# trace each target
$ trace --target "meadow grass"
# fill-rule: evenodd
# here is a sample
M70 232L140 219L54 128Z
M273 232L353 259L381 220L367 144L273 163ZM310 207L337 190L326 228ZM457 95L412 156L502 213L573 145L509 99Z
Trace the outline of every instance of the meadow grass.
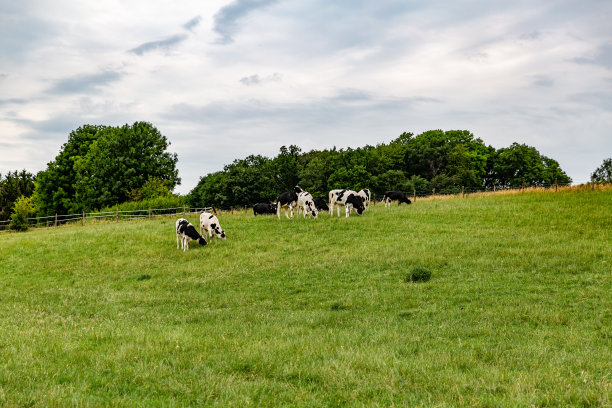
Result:
M346 406L477 407L611 406L612 386L612 189L509 194L491 194L441 200L420 200L411 206L373 207L363 216L280 219L243 212L218 216L229 238L203 247L193 243L187 253L176 249L175 218L65 226L54 229L0 235L0 406L119 406L123 407L178 406ZM415 267L432 272L430 281L415 283L406 278Z

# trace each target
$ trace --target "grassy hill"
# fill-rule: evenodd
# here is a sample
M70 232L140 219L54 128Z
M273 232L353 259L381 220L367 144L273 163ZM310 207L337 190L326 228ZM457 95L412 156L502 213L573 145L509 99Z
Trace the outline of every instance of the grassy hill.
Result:
M420 200L410 206L374 207L363 216L287 220L241 213L219 215L229 239L184 252L177 250L173 218L76 226L0 235L0 406L9 406L339 406L610 406L612 399L612 189L473 195L466 198ZM433 273L430 281L421 284L405 281L413 267L424 267Z

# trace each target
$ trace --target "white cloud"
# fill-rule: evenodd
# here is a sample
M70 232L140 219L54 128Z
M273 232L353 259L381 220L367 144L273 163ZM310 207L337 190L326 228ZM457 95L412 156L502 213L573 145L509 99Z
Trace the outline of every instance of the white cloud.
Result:
M183 194L195 186L199 177L247 154L275 155L282 144L296 143L304 149L356 146L387 142L404 131L416 133L430 129L466 129L497 148L516 142L533 145L546 155L556 159L576 182L584 181L612 149L611 77L610 64L612 37L606 16L612 14L612 4L604 1L572 2L446 2L435 6L420 2L351 2L244 0L153 4L147 1L90 3L25 1L0 6L0 36L12 40L0 42L0 84L0 172L22 168L37 172L55 157L70 131L86 123L116 125L143 120L152 122L172 142L171 150L178 153Z

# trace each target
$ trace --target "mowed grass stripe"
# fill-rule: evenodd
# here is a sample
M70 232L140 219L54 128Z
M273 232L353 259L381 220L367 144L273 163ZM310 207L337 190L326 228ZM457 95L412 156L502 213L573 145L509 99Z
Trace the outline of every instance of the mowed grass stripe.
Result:
M411 206L373 207L362 217L339 218L322 212L317 220L245 214L223 214L218 217L229 238L203 247L193 243L187 253L176 249L173 218L128 222L79 225L0 236L0 405L15 406L339 406L605 406L611 404L612 294L611 264L612 190L597 191L537 192L514 195L474 195L464 199L420 200ZM405 277L415 265L430 269L433 278L427 283L406 283ZM198 217L186 217L196 225Z

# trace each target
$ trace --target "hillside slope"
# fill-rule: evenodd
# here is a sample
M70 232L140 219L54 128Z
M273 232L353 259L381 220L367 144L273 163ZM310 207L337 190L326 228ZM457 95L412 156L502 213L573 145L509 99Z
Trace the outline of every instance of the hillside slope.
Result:
M250 406L327 406L352 405L467 406L605 406L611 404L612 294L612 189L477 196L439 200L419 200L414 205L388 208L378 205L362 216L286 220L249 214L219 215L229 239L184 252L176 249L174 218L98 224L0 235L0 405L17 406ZM407 283L405 277L415 265L431 270L433 279L425 283Z

